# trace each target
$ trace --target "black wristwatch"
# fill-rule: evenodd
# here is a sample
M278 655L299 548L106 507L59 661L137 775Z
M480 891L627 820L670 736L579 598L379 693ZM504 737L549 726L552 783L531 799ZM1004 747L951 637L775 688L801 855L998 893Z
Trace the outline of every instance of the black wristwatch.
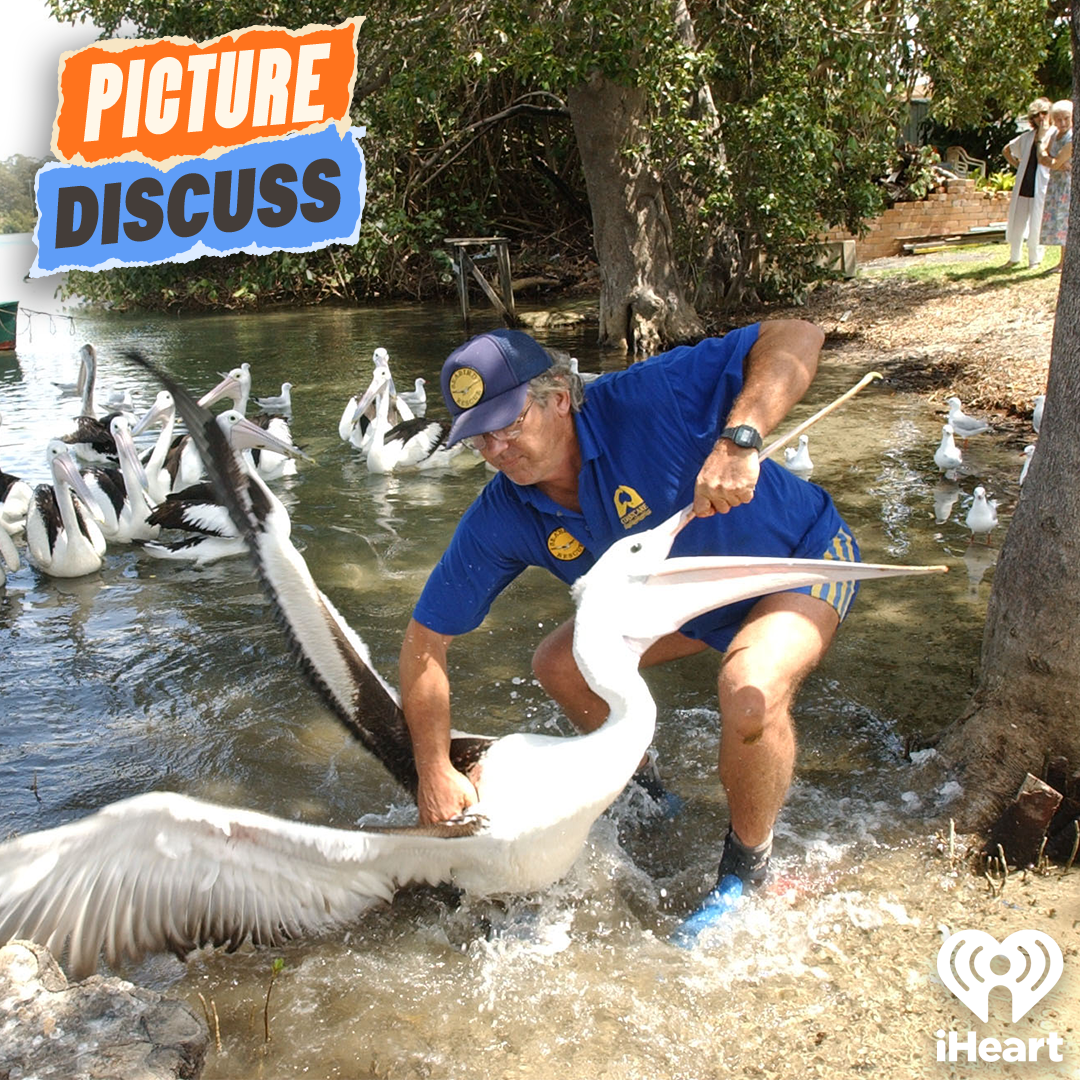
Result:
M753 425L741 424L740 425L724 428L720 434L720 438L728 439L741 448L748 448L760 451L763 446L763 438Z

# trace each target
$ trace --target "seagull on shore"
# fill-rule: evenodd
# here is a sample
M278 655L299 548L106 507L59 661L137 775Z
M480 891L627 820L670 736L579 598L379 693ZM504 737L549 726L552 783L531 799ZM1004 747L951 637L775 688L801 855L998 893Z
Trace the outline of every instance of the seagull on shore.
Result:
M954 396L945 400L949 410L947 423L952 427L955 435L966 441L972 436L986 432L990 429L989 422L970 416L964 412L959 398Z
M797 448L789 447L785 448L783 464L789 471L804 478L808 477L813 472L814 464L810 456L808 448L808 436L802 433L799 437Z
M286 820L253 811L219 806L171 793L146 793L105 808L82 820L0 844L0 943L19 937L44 943L78 978L93 971L103 950L108 963L168 949L181 956L204 945L272 944L350 924L363 911L411 883L449 883L480 896L535 892L568 873L595 822L622 791L652 740L657 709L638 667L650 645L692 617L736 600L799 586L927 572L925 567L885 567L828 560L703 557L667 559L673 541L693 517L688 509L643 532L617 540L575 585L574 655L589 686L609 703L610 713L598 730L569 738L520 732L497 738L455 736L451 759L474 778L481 799L458 819L432 825L389 829L341 830ZM246 486L213 418L198 409L180 386L163 376L252 555L259 578L313 687L344 724L414 793L416 766L399 698L372 668L365 645L317 588L303 559L280 528L280 503L256 473Z
M972 533L970 540L974 540L976 535L985 535L987 546L990 542L989 534L998 523L998 518L995 501L988 500L984 486L977 486L974 492L974 500L965 518L965 525Z
M1036 448L1035 444L1029 444L1024 449L1023 454L1024 460L1018 483L1022 486L1026 478Z
M1032 417L1032 426L1037 435L1040 432L1046 395L1041 393L1034 398L1034 405Z
M942 436L941 441L934 454L934 460L937 467L948 479L955 479L957 471L962 463L962 451L955 445L954 436L954 430L951 424L944 424L942 428Z

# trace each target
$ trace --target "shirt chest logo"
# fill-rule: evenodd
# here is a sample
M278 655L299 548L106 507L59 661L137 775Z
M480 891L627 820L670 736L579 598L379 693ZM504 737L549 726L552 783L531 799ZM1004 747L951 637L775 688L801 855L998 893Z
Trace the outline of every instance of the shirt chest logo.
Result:
M552 556L561 561L571 561L583 554L585 550L584 546L564 528L560 527L552 531L547 538L547 548Z
M625 530L630 529L651 514L651 510L639 494L632 488L626 485L619 485L615 490L613 498L616 511Z

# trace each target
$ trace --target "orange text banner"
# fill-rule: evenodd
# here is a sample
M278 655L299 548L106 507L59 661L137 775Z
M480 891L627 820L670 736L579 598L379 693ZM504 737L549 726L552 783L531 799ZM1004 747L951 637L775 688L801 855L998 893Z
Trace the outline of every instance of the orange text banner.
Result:
M269 27L249 27L200 44L181 38L136 41L110 40L62 56L59 77L60 103L53 132L52 150L61 161L86 165L123 159L164 163L186 158L209 157L244 144L338 124L339 132L347 129L357 61L356 36L363 19L357 17L336 27L310 26L298 31Z

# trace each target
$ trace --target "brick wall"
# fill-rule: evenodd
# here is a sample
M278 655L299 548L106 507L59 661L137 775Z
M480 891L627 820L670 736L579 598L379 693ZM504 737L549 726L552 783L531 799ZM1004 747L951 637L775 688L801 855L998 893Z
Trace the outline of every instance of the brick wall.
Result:
M961 234L976 226L985 226L1004 222L1008 214L1009 192L975 191L975 180L949 180L946 193L931 193L922 201L898 203L879 217L869 222L866 236L856 239L858 262L863 263L871 259L902 254L904 243L925 238ZM826 235L828 242L854 238L842 228L832 228Z

